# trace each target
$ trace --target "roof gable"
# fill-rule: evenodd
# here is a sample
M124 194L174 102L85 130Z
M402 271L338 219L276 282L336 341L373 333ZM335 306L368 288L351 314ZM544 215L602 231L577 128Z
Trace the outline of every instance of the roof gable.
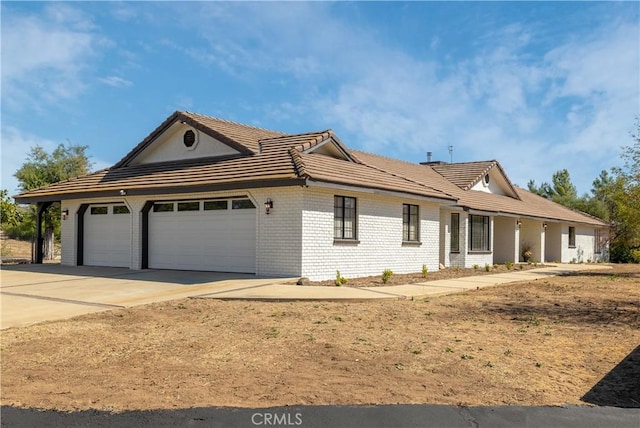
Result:
M176 111L170 116L112 168L118 168L129 165L204 157L226 156L234 154L241 155L252 155L258 152L258 143L260 139L286 135L282 133L188 112ZM196 144L192 147L184 147L183 140L184 131L192 130L196 136ZM203 148L197 148L204 139Z
M463 190L467 191L471 190L511 197L517 199L521 199L504 171L500 165L496 160L487 161L430 165L432 169Z

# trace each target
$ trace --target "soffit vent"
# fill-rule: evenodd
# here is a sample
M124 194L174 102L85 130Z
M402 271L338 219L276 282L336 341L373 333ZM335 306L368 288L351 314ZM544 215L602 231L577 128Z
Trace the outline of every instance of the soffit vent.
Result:
M196 135L194 131L192 130L188 130L184 133L183 138L183 142L185 146L189 149L193 148L196 142Z

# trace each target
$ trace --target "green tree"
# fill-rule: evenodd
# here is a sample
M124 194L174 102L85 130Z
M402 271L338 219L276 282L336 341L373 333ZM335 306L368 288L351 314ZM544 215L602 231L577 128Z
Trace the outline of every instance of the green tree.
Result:
M61 181L69 179L89 173L92 164L86 152L88 146L68 145L60 144L50 154L40 146L32 147L26 161L14 175L18 180L21 191L27 191ZM44 255L47 260L53 258L53 245L54 239L60 240L60 204L55 204L48 208L44 215L45 238L45 248ZM36 213L33 207L29 216L31 221L35 220Z
M8 192L5 188L0 191L0 223L3 229L7 226L15 226L22 221L23 217L21 211L15 202L11 201L11 199L8 195Z

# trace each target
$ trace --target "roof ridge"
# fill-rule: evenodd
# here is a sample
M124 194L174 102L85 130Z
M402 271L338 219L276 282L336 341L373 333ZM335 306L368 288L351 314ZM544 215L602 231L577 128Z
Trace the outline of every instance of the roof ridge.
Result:
M496 159L492 159L490 160L471 161L463 162L457 162L445 163L435 164L432 166L445 166L443 167L450 166L470 164L488 163L497 162L497 160Z
M230 124L241 126L246 128L250 128L258 130L276 133L284 135L288 135L287 133L283 132L256 126L254 125L250 125L231 120L217 117L195 112L188 111L187 109L183 111L178 111L178 113L198 116ZM276 136L272 138L277 138Z
M280 136L265 138L258 141L263 142L267 142L271 140L279 139L287 137L298 137L308 135L318 134L320 135L325 133L332 132L331 128L326 130L322 131L304 132L305 133L290 134L285 134L281 136Z

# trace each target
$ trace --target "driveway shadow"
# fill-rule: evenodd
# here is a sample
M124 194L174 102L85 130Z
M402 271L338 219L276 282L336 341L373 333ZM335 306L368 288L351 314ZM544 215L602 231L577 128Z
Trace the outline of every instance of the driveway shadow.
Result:
M133 270L125 268L86 266L69 266L51 263L47 264L2 265L2 271L11 272L18 272L56 275L56 277L47 278L40 277L36 279L37 283L60 282L74 280L78 277L103 278L115 278L136 281L143 281L169 283L181 285L196 285L228 280L255 279L266 278L251 274L218 272L163 270L150 269L140 270ZM29 285L29 279L25 277L27 282L17 281L15 285L3 284L3 288L15 286Z
M640 346L638 346L584 395L581 400L588 403L600 406L604 406L628 408L640 408Z

